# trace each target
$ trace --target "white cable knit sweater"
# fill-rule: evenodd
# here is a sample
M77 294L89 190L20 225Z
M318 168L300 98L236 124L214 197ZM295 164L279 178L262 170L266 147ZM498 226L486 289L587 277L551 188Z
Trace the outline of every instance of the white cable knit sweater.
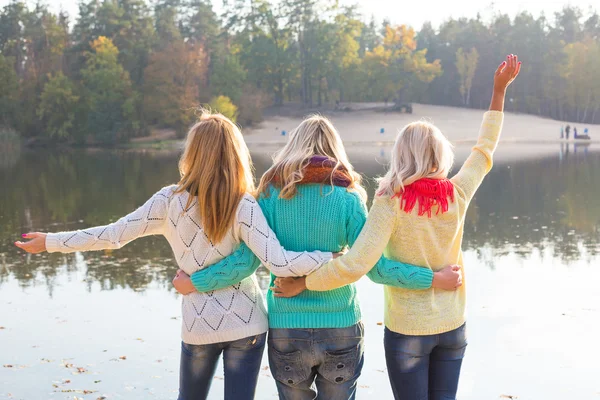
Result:
M162 189L150 198L144 205L128 215L109 225L68 232L53 233L46 235L47 252L71 252L120 248L136 238L151 235L163 235L172 247L178 266L189 275L218 261L233 252L242 239L261 260L263 264L277 276L299 276L308 275L333 257L331 253L311 252L293 252L283 249L267 222L256 200L247 193L240 202L233 227L220 243L212 243L202 229L200 214L195 202L185 210L189 194L185 192L175 194L176 184ZM230 341L263 333L268 330L268 322L262 293L254 275L237 284L224 289L205 293L196 292L183 297L182 308L183 319L182 328L182 340L189 344L205 344Z

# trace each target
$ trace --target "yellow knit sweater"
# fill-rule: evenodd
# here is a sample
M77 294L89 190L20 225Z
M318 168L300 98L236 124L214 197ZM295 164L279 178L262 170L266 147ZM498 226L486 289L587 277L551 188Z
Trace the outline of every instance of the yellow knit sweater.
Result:
M461 248L465 215L468 205L484 177L492 167L492 156L498 142L503 121L503 112L489 111L484 116L477 144L460 170L451 180L454 186L455 201L449 205L449 211L430 217L418 215L418 206L409 214L400 209L399 200L388 197L380 197L375 199L364 227L359 237L347 254L327 263L307 277L306 283L308 290L323 291L338 288L356 281L371 269L385 250L386 257L411 264L425 266L437 271L450 264L464 265ZM392 331L407 335L426 335L442 333L458 328L465 322L466 282L463 268L463 284L456 292L437 289L415 291L385 285L385 325Z

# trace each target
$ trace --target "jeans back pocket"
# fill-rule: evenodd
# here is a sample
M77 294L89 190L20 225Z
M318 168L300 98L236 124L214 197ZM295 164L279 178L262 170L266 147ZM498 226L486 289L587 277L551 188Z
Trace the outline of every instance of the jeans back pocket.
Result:
M274 379L289 386L294 386L308 379L310 368L307 368L302 361L302 354L300 350L284 353L277 350L270 346L268 351L270 366Z
M319 368L318 371L324 378L333 383L337 384L341 384L350 380L356 379L357 375L362 365L360 361L361 356L360 351L360 344L347 349L335 351L325 351L325 359Z

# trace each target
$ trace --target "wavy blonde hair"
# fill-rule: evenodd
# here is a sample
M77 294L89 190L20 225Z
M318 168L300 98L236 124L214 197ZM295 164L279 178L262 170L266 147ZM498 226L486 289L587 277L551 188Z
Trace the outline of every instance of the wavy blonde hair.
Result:
M268 187L271 182L276 181L282 186L279 197L285 199L292 199L297 193L297 184L304 178L304 169L309 163L312 156L325 156L336 162L333 171L344 168L351 181L348 189L355 190L366 202L367 194L361 183L362 177L354 169L349 161L342 141L337 131L331 122L325 117L318 115L312 115L301 122L299 126L290 133L290 139L283 148L274 158L274 165L265 172L260 181L258 192L268 194ZM332 173L331 183L333 187L333 175Z
M387 195L392 196L403 191L405 186L423 178L440 179L447 178L449 172L452 167L454 160L453 146L436 126L426 121L418 121L406 125L400 132L396 139L392 150L390 166L386 174L379 179L379 186L377 192L378 196Z
M233 225L237 208L244 194L248 192L254 193L255 189L252 164L249 152L239 128L232 121L220 114L212 114L203 110L199 120L188 132L184 151L179 162L180 179L176 192L182 192L186 191L190 194L185 209L189 209L196 197L200 213L203 230L213 243L217 243L222 240Z

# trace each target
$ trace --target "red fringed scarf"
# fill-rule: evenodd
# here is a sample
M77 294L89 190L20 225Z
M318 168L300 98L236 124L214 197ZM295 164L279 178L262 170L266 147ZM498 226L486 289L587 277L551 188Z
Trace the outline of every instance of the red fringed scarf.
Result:
M424 178L405 186L403 192L395 194L392 198L399 198L401 208L407 213L411 213L418 201L419 207L418 215L422 216L426 214L431 218L433 205L438 205L436 215L440 213L444 213L448 211L449 201L454 203L454 188L452 182L448 179L430 179Z

